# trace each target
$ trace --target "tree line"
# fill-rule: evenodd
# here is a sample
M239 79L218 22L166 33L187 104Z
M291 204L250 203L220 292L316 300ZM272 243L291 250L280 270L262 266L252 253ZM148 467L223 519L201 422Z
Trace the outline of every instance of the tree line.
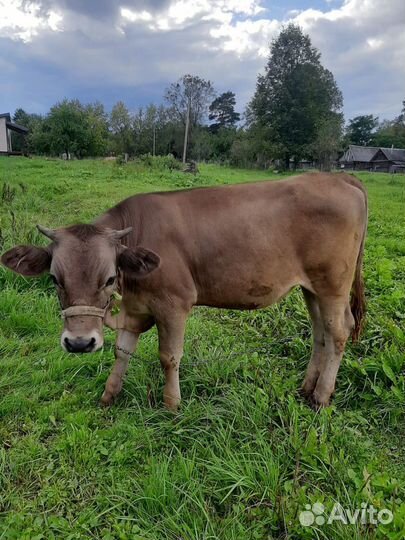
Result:
M349 120L345 133L344 142L364 146L372 146L389 148L393 146L395 148L405 148L405 99L402 103L402 109L400 114L393 120L384 120L380 122L378 118L373 115L361 115Z
M217 95L212 82L195 75L185 75L165 89L162 105L151 104L131 112L123 101L118 101L108 114L102 103L83 104L77 99L66 99L54 105L46 115L31 114L21 109L16 109L13 120L29 129L27 138L13 133L13 149L33 154L73 156L79 158L126 154L130 156L172 154L177 158L226 162L235 165L265 167L274 164L279 168L295 167L302 159L317 162L321 168L328 169L333 161L348 144L405 147L405 101L401 113L392 121L380 121L374 115L363 115L351 119L345 128L342 110L343 98L332 73L321 64L321 55L300 27L289 23L271 43L268 59L263 73L258 76L254 94L242 117L235 109L236 95L230 90Z
M118 101L108 115L102 103L98 103L84 105L77 99L70 100L66 99L54 105L46 115L30 114L22 109L17 109L13 117L13 121L28 128L30 133L25 137L13 133L13 148L27 153L47 155L64 155L79 158L126 154L133 156L146 154L159 155L172 154L176 157L183 157L185 127L188 122L188 157L196 159L229 159L229 151L237 131L236 125L240 120L240 116L235 110L236 99L234 92L228 91L216 96L212 83L197 76L185 75L166 89L164 97L165 105L148 105L131 113L123 101Z

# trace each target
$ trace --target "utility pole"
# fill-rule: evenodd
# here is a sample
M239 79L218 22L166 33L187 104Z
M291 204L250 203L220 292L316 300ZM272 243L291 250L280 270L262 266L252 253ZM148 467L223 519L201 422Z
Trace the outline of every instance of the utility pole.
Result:
M186 163L187 145L188 139L188 135L190 119L191 100L191 96L189 96L186 117L186 121L184 138L183 155L182 161L184 165Z
M156 154L156 126L154 122L153 127L153 150L152 155L155 156Z

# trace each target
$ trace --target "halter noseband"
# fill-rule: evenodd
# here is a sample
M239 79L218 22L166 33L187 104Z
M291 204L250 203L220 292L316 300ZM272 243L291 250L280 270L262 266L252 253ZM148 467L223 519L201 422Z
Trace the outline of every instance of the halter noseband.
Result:
M81 305L71 306L61 311L61 316L64 320L68 318L80 316L91 316L100 318L105 319L106 314L107 310L111 309L115 306L119 305L122 299L121 295L115 290L110 297L109 301L107 303L104 308L100 308L92 306Z
M61 312L62 319L65 319L73 317L82 316L88 316L99 317L104 319L106 310L109 304L104 308L99 308L92 306L79 305L75 306L71 306L67 308Z

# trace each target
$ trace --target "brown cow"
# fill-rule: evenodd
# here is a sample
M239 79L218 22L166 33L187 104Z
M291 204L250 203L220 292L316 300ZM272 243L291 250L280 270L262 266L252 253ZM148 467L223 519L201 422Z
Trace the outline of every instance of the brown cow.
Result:
M109 405L120 391L130 356L135 349L139 335L157 324L160 360L165 373L164 402L173 410L180 404L179 366L182 354L186 319L194 305L239 309L259 309L277 302L295 286L301 286L311 316L313 329L313 351L303 386L304 393L318 406L328 406L347 339L351 333L358 338L364 312L364 295L361 271L367 222L367 195L361 183L350 175L313 173L297 176L284 181L252 183L138 195L128 198L101 216L92 225L78 225L56 230L38 228L53 241L47 247L17 246L1 256L3 264L22 275L33 277L49 270L55 283L63 311L64 325L61 341L63 348L70 352L92 352L103 345L102 323L117 329L116 360L102 396L102 402ZM120 312L114 319L110 312L110 301L115 288L123 294Z

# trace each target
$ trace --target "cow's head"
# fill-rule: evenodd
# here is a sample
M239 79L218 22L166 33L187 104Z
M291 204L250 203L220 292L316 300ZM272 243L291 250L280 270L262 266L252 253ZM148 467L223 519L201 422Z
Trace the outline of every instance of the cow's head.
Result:
M131 232L131 228L118 231L93 225L76 225L61 229L53 230L38 226L38 230L53 241L47 247L25 246L16 246L2 255L1 260L6 267L24 276L38 276L48 271L55 285L60 302L64 321L64 327L61 338L61 345L67 352L94 352L103 346L103 320L105 311L117 286L119 273L128 274L135 279L144 277L159 266L160 258L153 252L141 247L130 249L121 244L121 239Z

